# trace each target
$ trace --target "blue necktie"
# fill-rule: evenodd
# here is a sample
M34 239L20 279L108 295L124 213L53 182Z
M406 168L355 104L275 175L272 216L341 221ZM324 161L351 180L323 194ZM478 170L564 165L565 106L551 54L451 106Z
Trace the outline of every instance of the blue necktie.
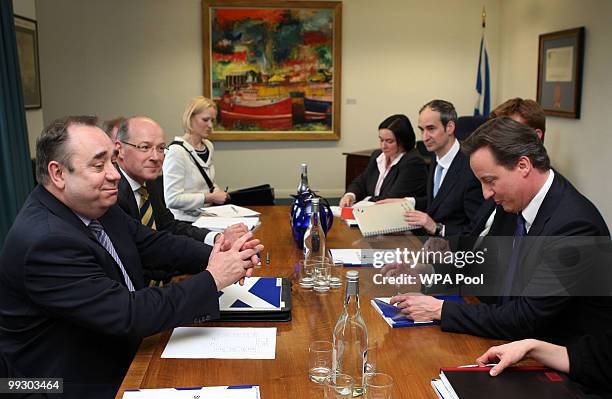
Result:
M525 219L520 212L517 217L517 222L514 234L512 252L502 292L502 303L505 303L509 301L515 274L518 268L519 259L519 255L523 238L528 233L526 232Z
M115 261L119 267L122 273L127 287L129 291L135 291L134 286L121 261L110 239L104 230L102 226L99 221L94 219L90 223L88 227L94 234L99 243L100 243L111 256Z
M438 163L435 170L434 177L433 197L435 198L439 190L441 183L442 171L443 173L444 168Z

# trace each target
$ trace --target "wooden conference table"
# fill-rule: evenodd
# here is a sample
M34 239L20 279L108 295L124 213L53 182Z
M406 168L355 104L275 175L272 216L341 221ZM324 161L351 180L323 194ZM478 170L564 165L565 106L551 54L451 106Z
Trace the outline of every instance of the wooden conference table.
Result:
M171 330L147 338L143 341L116 397L121 398L125 389L238 385L260 385L262 399L283 398L323 398L322 389L308 379L308 344L315 340L331 340L333 329L342 308L344 286L325 294L320 294L300 288L294 275L294 265L301 255L292 239L288 206L252 207L261 212L261 225L254 233L266 246L262 259L268 251L271 263L256 269L255 275L291 278L293 282L292 294L293 308L291 322L210 322L204 326L277 327L276 360L166 359L161 359L161 354L170 336ZM373 286L366 275L369 268L355 268L360 271L361 309L367 326L370 344L377 342L376 370L392 375L395 382L394 398L437 398L430 385L430 380L438 375L440 367L470 364L489 347L502 342L467 335L442 332L439 326L391 329L370 304ZM327 239L327 248L393 248L399 246L398 239L406 247L418 245L416 238L410 235L364 239L357 228L349 228L341 219L336 219Z

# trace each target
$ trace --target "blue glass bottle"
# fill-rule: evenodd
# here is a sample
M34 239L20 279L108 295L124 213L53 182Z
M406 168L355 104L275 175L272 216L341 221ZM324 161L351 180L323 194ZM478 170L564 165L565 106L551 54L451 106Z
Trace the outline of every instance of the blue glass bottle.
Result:
M304 235L310 223L310 218L312 210L312 198L318 197L311 189L309 185L307 173L307 164L301 163L301 178L297 189L297 193L293 196L294 200L291 208L290 219L294 241L299 249L303 250L304 246ZM319 212L321 225L326 235L333 223L333 215L327 201L322 197Z

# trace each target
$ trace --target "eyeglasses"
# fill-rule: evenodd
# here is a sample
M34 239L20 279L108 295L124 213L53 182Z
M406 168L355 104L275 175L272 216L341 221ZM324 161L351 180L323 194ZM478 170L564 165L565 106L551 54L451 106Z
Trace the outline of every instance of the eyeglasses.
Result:
M135 148L139 151L145 153L149 153L154 147L156 152L160 154L164 154L167 147L164 143L155 147L149 144L140 144L136 145L125 141L120 141L123 143L127 145L131 146Z

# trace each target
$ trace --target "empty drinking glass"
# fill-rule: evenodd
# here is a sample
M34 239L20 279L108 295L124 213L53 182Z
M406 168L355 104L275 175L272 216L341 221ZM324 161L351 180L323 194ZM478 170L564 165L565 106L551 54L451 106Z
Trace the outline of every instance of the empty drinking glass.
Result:
M328 341L314 341L310 343L309 350L309 376L310 380L318 384L323 384L326 378L329 376L332 364L332 343Z

